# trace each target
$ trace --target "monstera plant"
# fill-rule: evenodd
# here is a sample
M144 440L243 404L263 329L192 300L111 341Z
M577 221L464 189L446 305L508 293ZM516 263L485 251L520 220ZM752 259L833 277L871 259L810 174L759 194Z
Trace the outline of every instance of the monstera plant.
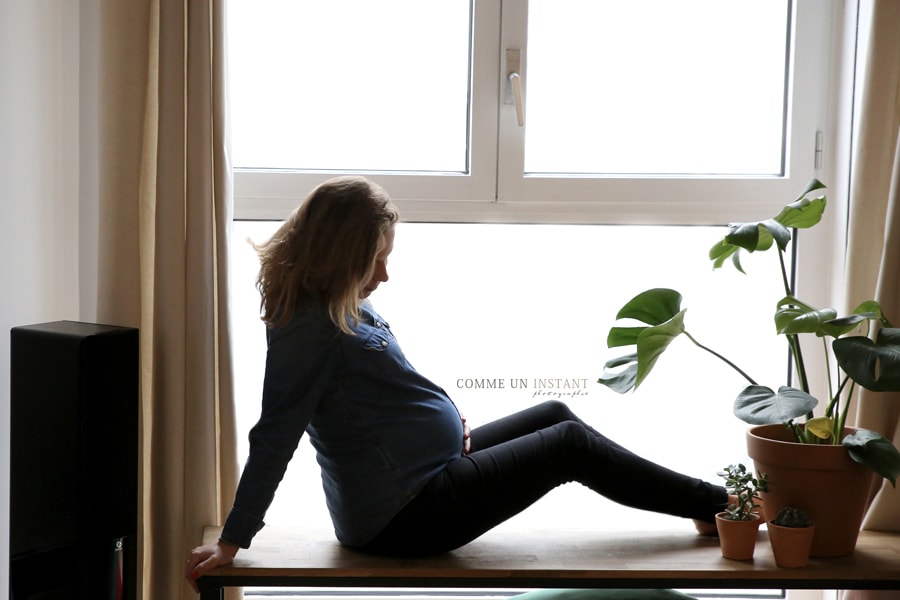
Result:
M814 178L795 201L785 206L777 216L768 220L730 225L723 239L710 248L709 257L715 269L729 262L742 273L741 254L774 250L780 264L785 296L775 303L774 326L778 335L783 335L793 360L794 385L784 385L775 390L757 382L730 360L695 339L685 327L685 313L680 292L665 288L648 289L631 299L617 314L617 320L631 320L633 324L617 324L610 329L607 340L608 347L629 347L629 353L606 362L600 382L620 394L637 389L650 373L659 358L676 337L683 335L701 349L721 360L747 380L748 385L734 400L734 415L751 425L783 423L792 430L796 442L810 444L843 444L854 460L865 465L894 484L900 472L900 452L883 435L867 430L858 430L849 435L842 435L850 405L860 386L873 391L900 391L900 328L893 327L875 300L863 302L850 315L839 317L834 309L818 309L795 297L787 270L785 255L795 229L810 228L819 223L826 206L826 195L809 196L826 187ZM811 395L805 359L800 342L801 334L819 337L826 366L828 398L817 417L814 412L820 401ZM735 335L728 341L739 344L741 339Z

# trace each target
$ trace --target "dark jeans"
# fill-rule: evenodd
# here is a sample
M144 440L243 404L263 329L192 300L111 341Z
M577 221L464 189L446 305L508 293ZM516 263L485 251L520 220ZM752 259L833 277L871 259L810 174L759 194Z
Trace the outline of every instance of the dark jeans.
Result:
M562 402L550 401L474 429L471 434L471 453L450 463L370 542L360 549L372 553L405 556L426 555L450 551L467 543L528 507L552 489L564 483L575 481L618 503L641 509L708 521L728 503L724 488L669 470L636 455L602 435L583 422Z

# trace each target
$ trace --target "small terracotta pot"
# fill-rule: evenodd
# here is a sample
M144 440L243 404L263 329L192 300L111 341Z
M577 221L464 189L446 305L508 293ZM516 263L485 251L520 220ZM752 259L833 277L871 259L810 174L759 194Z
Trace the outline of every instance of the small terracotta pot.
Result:
M768 534L774 557L777 566L785 568L796 568L805 567L808 563L814 535L814 525L800 528L779 526L769 521L767 525Z
M726 518L728 513L721 512L716 515L716 524L723 557L736 560L751 560L753 557L758 531L761 521L759 515L753 515L753 519L748 521L733 520Z

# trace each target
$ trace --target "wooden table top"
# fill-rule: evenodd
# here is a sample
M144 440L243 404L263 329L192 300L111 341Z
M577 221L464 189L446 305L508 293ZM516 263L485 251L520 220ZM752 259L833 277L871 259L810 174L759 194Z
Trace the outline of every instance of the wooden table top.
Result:
M266 528L256 538L251 549L240 551L233 564L215 570L199 581L203 588L227 586L344 587L555 588L616 587L871 589L900 589L900 535L867 531L861 532L855 554L842 558L811 559L809 566L795 570L776 567L765 529L760 530L753 561L738 561L722 558L717 538L702 537L687 531L621 532L573 531L513 531L491 532L455 552L429 558L401 559L370 556L338 545L330 531ZM204 542L217 540L220 528L206 528Z

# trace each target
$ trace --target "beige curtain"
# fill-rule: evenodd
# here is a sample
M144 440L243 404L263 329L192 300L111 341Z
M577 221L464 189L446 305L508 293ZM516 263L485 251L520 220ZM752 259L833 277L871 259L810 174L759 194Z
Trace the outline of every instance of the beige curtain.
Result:
M900 326L900 199L900 156L897 151L900 140L900 3L893 0L867 0L862 12L867 18L860 24L861 38L869 42L865 50L866 62L862 70L862 94L857 112L859 131L854 153L851 177L847 279L848 305L852 307L867 298L876 297L895 326ZM876 394L863 391L858 406L857 424L878 431L900 445L900 393ZM865 522L865 528L900 530L900 495L887 482L879 483L879 489Z
M900 325L900 32L900 3L895 0L861 0L860 8L859 38L866 44L860 49L865 59L858 69L861 95L855 112L858 134L853 154L851 174L846 304L851 308L867 298L876 298L895 327ZM900 393L871 393L863 390L857 406L857 425L880 432L900 448ZM900 531L900 491L880 478L872 492L872 501L863 524L864 529ZM885 600L896 597L897 591L848 590L841 593L842 600Z
M878 299L894 326L900 326L900 3L895 0L865 0L861 4L860 38L868 41L864 50L865 62L861 71L862 83L860 104L856 112L859 131L854 153L851 176L847 284L847 303L851 308L870 296ZM863 391L858 404L857 425L880 432L900 447L900 393L878 394ZM900 492L880 477L862 528L900 532ZM847 591L841 596L846 600L878 600L896 597L897 591Z
M182 578L188 549L200 542L203 526L222 523L233 498L237 475L231 356L228 323L228 248L231 223L231 171L229 163L226 114L223 0L101 0L100 246L98 320L141 328L141 463L138 597L148 600L196 597Z

